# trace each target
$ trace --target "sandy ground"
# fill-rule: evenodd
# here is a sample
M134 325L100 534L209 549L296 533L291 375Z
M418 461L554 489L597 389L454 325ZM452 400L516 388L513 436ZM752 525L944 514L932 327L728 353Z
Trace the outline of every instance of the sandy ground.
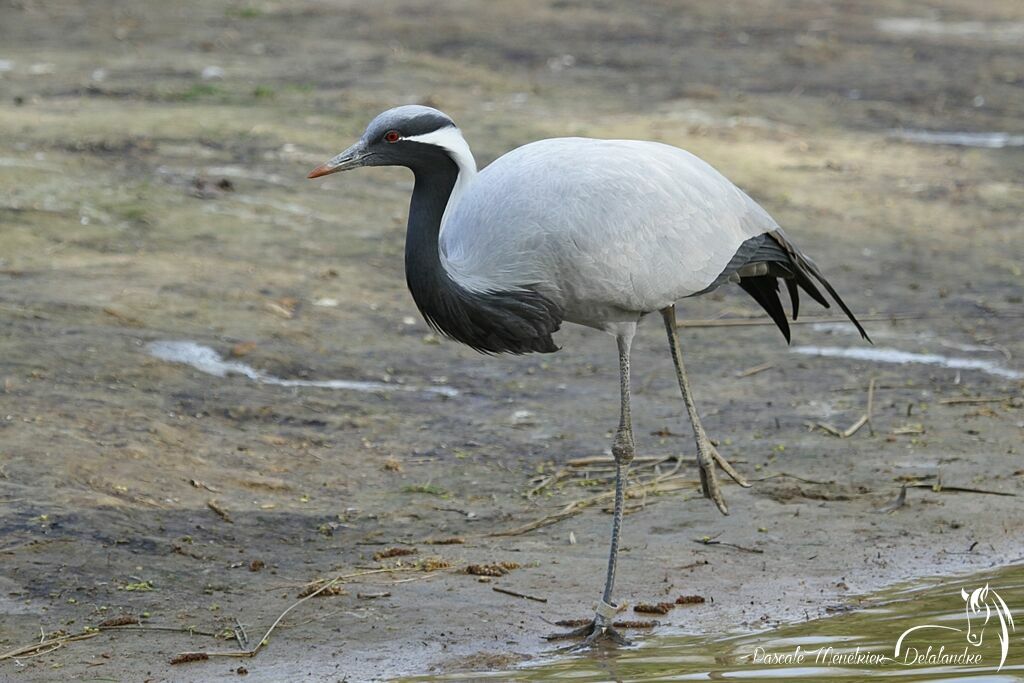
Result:
M769 326L686 328L687 359L707 429L756 486L725 488L733 515L723 518L696 491L689 432L659 324L649 320L634 346L635 426L640 457L686 457L678 476L630 500L616 595L630 604L693 593L710 600L662 618L662 628L710 634L823 615L855 594L905 579L1007 563L1024 556L1022 238L1024 151L913 144L893 138L893 128L1018 133L1024 102L1024 15L1018 2L797 2L649 3L638 9L610 3L233 2L13 2L0 3L0 654L47 635L78 634L124 614L165 630L108 630L44 654L0 660L2 680L208 681L245 667L249 680L360 680L505 665L552 650L541 638L558 618L587 616L600 592L609 522L601 501L553 524L515 535L500 535L608 490L607 470L566 466L570 459L606 455L618 408L614 343L602 334L571 327L560 333L561 354L490 359L429 335L404 287L401 255L410 176L390 168L307 183L304 172L347 145L375 112L398 103L426 101L459 120L481 163L533 138L569 134L660 139L695 151L747 189L825 269L881 348L917 354L930 363L898 364L800 354L801 346L865 349L844 325L799 325L792 348ZM423 391L360 391L270 385L235 375L221 378L150 356L147 343L192 340L274 377L301 380L343 379L459 390L454 398ZM342 581L346 594L312 598L287 615L257 658L169 664L183 650L237 651L239 623L252 646L309 581L381 569ZM755 304L734 288L682 304L681 315L696 320L757 315ZM865 412L869 380L875 379L872 427L840 439L814 425L850 426ZM517 563L519 568L486 581L464 572L468 564ZM643 481L672 468L668 460L637 471ZM545 604L498 593L496 586L546 599ZM895 510L901 483L920 483ZM416 554L375 559L396 547Z

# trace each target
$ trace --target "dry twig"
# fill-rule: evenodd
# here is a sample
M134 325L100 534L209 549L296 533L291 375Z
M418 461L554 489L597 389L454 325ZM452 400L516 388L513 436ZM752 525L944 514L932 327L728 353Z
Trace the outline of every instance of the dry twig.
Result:
M560 510L532 522L510 529L491 533L490 536L511 536L520 535L550 525L579 513L588 507L599 504L614 498L614 491L607 491L600 494L570 502ZM697 485L697 480L684 479L677 473L682 463L681 457L668 472L653 477L646 481L627 486L625 494L628 498L655 492L662 492L680 487L685 481L687 485Z
M776 364L770 363L766 363L754 366L736 373L735 378L744 378L752 376L764 371L774 368Z
M229 523L233 523L233 521L226 509L225 509L218 504L216 500L211 499L207 503L208 508L219 516L223 520Z
M906 486L910 488L925 488L937 493L946 492L961 492L1012 497L1016 497L1017 493L968 487L952 486L944 486L941 481L934 484L920 483L907 484Z
M777 478L789 478L806 483L820 485L833 485L837 483L833 480L823 481L810 479L784 472L780 472L757 479L753 479L752 481L765 481Z
M705 545L712 545L730 547L742 551L757 554L763 554L764 551L760 549L743 546L729 542L717 541L717 535L713 537L706 536L698 539L692 539L696 542Z
M285 616L295 608L310 599L327 590L343 578L339 576L327 582L317 590L295 601L278 616L263 636L254 647L247 649L241 649L237 651L209 651L180 653L171 660L172 664L203 660L216 657L252 658L269 642L269 637Z
M547 603L548 602L547 598L534 596L532 595L522 593L496 586L492 586L493 591L512 596L543 603Z
M959 397L942 399L938 402L945 405L966 404L974 404L993 403L1004 402L1012 400L1015 397L1009 396L1003 397Z
M67 635L50 638L42 638L39 642L25 646L0 654L0 662L8 659L25 658L48 653L60 648L65 644L71 642L90 639L99 635L99 631L93 631L74 635Z
M881 513L892 513L900 509L906 505L906 495L907 487L905 483L901 488L897 498L891 503L878 510Z

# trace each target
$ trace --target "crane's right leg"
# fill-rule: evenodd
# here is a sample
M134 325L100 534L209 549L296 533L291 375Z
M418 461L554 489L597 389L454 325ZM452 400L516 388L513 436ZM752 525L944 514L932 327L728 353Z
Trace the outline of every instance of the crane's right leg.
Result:
M702 425L692 397L680 349L675 313L675 306L671 305L661 310L668 336L679 385L694 433L697 449L697 455L703 492L705 496L713 500L722 513L728 514L728 509L721 491L716 474L715 465L721 467L735 482L744 487L751 486L715 448L711 443Z
M631 324L617 335L620 372L620 421L612 446L612 451L616 466L615 495L610 547L604 591L593 621L571 632L548 636L548 640L581 637L585 639L573 649L587 648L604 639L608 639L620 645L629 645L629 641L612 627L617 608L612 599L617 563L619 539L623 516L625 487L629 466L635 455L630 412L630 348L637 325Z

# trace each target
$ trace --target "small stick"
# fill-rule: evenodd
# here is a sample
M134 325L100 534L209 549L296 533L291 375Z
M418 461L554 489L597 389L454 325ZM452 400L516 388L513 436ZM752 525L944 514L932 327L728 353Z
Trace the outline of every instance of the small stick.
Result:
M926 488L938 493L941 492L960 492L1015 497L1017 493L967 487L951 486L945 485L940 483L934 484L918 483L905 485L911 488Z
M692 539L696 542L705 545L716 545L725 546L746 552L757 554L763 554L763 550L755 548L751 548L732 543L715 540L718 537L705 537L698 539Z
M701 560L685 565L678 567L679 570L688 569L694 568L700 566L710 566L710 562L707 560Z
M570 473L567 469L563 468L557 471L553 474L545 478L542 482L532 489L526 494L526 498L532 498L546 488L553 485L565 477Z
M210 499L207 503L207 507L228 523L234 523L229 514L229 513L214 500Z
M848 438L854 435L862 427L870 421L868 414L864 414L854 423L851 426L841 433L841 438Z
M615 464L613 456L590 456L592 457L577 458L566 461L566 465L572 467L578 467L597 464ZM678 456L646 456L642 457L637 457L631 462L634 464L677 458Z
M139 625L111 626L101 626L97 628L102 631L114 630L125 631L158 631L182 633L216 638L219 634L185 627L176 627L141 624Z
M963 404L972 404L993 403L1013 400L1013 396L1007 396L1005 397L961 397L942 399L938 403L946 405Z
M827 481L815 480L810 479L784 472L778 472L780 473L773 474L757 479L751 481L764 481L776 478L790 478L807 483L819 485L834 485L836 481L832 480Z
M907 497L906 493L907 489L907 485L905 484L901 486L900 492L895 500L877 511L881 513L892 513L900 509L905 506Z
M57 649L65 644L65 643L89 639L99 635L99 631L74 635L62 636L54 638L41 640L36 643L22 647L0 654L0 661L33 655L34 654L42 654L37 651L47 648Z
M395 585L399 584L427 579L431 578L437 575L437 572L433 572L418 576L401 579L393 581L386 585Z
M755 375L761 372L774 368L776 364L770 363L765 363L760 365L754 366L739 372L734 376L737 378L744 378Z
M342 581L363 576L376 574L415 571L419 571L418 567L412 566L399 566L401 567L381 568L364 570L335 577L332 581ZM304 587L309 587L314 585L323 580L321 578L300 585ZM280 587L275 587L267 590L276 590ZM324 589L322 586L317 592L318 593Z
M235 617L235 635L240 647L244 649L248 646L249 640L244 627L239 620Z
M870 435L875 437L875 432L873 428L872 419L874 394L876 381L874 377L869 380L868 395L866 413L867 423Z
M509 595L515 597L521 598L543 603L547 603L548 602L547 598L530 595L522 593L496 586L492 586L493 591Z
M472 519L476 517L476 513L475 512L463 510L458 508L442 507L435 506L433 509L438 511L458 513L464 515L468 519Z
M834 436L841 438L843 434L840 430L833 426L827 423L822 422L818 422L813 425L819 428Z
M269 642L269 637L284 617L296 607L326 590L343 578L339 576L327 582L322 586L308 595L295 601L278 616L257 644L250 649L244 649L237 651L214 651L180 653L170 661L193 661L192 657L206 658L217 657L252 658Z

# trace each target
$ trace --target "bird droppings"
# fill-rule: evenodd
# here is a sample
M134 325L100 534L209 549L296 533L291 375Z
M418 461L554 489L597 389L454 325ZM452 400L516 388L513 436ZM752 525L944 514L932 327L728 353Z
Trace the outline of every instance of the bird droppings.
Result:
M100 622L96 627L101 629L115 627L133 625L138 625L142 622L138 616L130 615L119 615L121 616L112 617Z
M657 621L647 620L619 620L613 622L613 627L628 629L652 629L658 625Z
M1009 369L993 361L986 360L944 356L939 354L912 353L891 348L877 347L866 348L852 347L810 346L796 346L790 350L798 354L904 365L909 364L921 364L932 365L959 370L977 370L998 377L1015 380L1024 378L1024 372Z
M451 563L443 558L437 557L427 557L419 561L418 568L425 572L431 572L451 568Z
M442 498L450 498L450 492L439 486L429 483L417 484L407 485L402 488L402 492L407 493L425 494L435 496Z
M378 562L382 560L397 557L413 555L419 552L415 547L394 547L374 553L373 559Z
M324 585L329 582L326 580L318 580L306 585L295 597L301 599L315 594L318 597L341 596L348 595L349 591L340 585L334 584L328 586L324 589Z
M507 561L487 564L469 564L465 570L466 574L489 577L494 577L503 576L511 571L520 568L520 564L514 562Z
M699 595L681 595L676 598L675 603L677 605L701 604L706 602L705 598Z
M419 392L454 397L460 395L458 390L448 386L439 386L421 387L370 381L342 380L299 380L278 378L259 371L246 364L236 361L226 361L213 348L190 341L155 341L146 346L152 356L164 361L189 365L204 373L222 378L232 374L237 374L262 384L286 387L306 387L369 392Z
M615 620L612 625L616 628L629 629L652 629L658 626L658 622L651 620ZM560 627L575 628L591 624L593 619L565 619L556 621L555 625Z
M155 590L152 581L139 581L137 582L129 583L121 585L119 589L123 591L132 592L146 592Z
M372 600L384 598L391 596L391 592L387 591L381 591L377 592L363 592L357 593L356 598L364 600Z
M677 604L673 602L661 602L653 604L647 603L640 603L634 606L634 611L640 613L664 615L669 613Z

